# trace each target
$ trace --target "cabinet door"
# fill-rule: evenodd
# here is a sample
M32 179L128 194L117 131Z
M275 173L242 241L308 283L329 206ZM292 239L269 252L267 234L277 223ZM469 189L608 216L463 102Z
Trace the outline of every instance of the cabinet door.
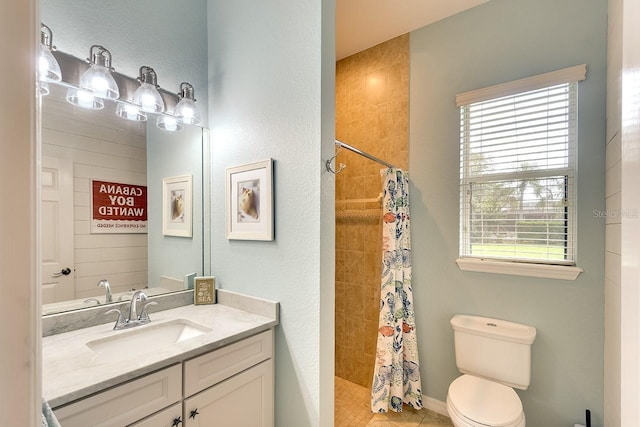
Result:
M184 363L184 396L188 397L206 389L242 371L263 361L273 357L273 331L269 330L195 358Z
M183 427L182 408L182 402L175 404L168 408L148 417L147 417L140 421L130 425L129 427Z
M274 397L273 360L269 359L217 385L203 391L184 401L184 427L274 427Z
M178 364L169 368L150 374L68 405L54 409L54 413L62 426L67 427L120 427L125 426L181 400L182 365Z

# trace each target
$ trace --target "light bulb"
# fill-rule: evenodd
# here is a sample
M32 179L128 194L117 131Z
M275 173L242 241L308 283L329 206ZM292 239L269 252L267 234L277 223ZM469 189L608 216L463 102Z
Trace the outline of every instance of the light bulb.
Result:
M133 121L147 121L147 115L143 112L140 109L137 105L127 104L129 103L118 102L116 109L116 115L122 118Z
M79 82L79 88L92 93L97 98L115 100L119 98L119 90L114 78L111 73L111 53L104 47L97 45L93 45L90 49L90 55L88 59L91 65L81 76Z
M166 118L164 122L165 125L165 129L169 131L175 131L177 128L177 120L176 120L173 118Z
M180 121L186 124L195 125L199 125L201 121L201 117L199 112L193 100L189 98L182 98L176 106L174 113L175 117Z
M161 96L155 85L149 83L143 82L139 88L135 92L133 96L133 103L139 106L144 112L159 113L164 112L165 106L164 101Z
M183 127L179 121L175 117L166 115L159 116L156 122L156 126L161 129L168 131L179 131L183 129Z
M78 96L79 105L85 108L90 108L93 106L94 100L94 95L91 93L87 91L83 90L78 90L77 94Z
M66 98L67 102L87 109L98 110L104 108L104 101L100 98L95 97L92 92L83 89L75 88L69 88L67 91Z
M103 66L95 64L92 64L89 70L88 70L80 77L80 88L92 92L97 97L107 99L117 99L119 96L119 91L115 80L108 69Z

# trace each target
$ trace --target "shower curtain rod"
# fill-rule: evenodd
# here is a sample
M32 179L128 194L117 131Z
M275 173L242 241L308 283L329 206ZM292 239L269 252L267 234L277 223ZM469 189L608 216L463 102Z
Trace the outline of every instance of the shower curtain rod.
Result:
M335 140L335 144L340 147L343 147L353 152L390 168L396 168L393 165L372 155L371 155L356 148L338 140Z

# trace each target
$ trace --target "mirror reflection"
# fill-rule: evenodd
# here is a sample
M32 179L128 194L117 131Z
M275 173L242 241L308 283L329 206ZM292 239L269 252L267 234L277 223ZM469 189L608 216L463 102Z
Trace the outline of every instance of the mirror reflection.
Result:
M188 289L194 277L208 274L204 253L207 243L203 237L203 187L209 180L202 172L207 170L208 148L205 129L187 124L181 132L170 132L158 129L153 121L139 122L120 119L115 113L116 103L106 101L103 110L89 110L69 104L65 99L66 87L50 83L50 94L42 98L42 222L41 226L42 254L42 289L43 315L129 299L134 290L144 289L148 296ZM191 185L187 187L185 177L189 177Z

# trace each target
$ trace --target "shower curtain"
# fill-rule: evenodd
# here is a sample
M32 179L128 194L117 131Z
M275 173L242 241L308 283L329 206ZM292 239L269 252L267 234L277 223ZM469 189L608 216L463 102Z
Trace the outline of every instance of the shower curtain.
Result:
M379 325L377 340L377 351L371 397L371 412L401 411L404 402L417 410L423 407L413 300L411 280L411 244L410 240L409 185L407 173L399 169L391 168L380 171L384 182L383 191L383 208L382 274Z

